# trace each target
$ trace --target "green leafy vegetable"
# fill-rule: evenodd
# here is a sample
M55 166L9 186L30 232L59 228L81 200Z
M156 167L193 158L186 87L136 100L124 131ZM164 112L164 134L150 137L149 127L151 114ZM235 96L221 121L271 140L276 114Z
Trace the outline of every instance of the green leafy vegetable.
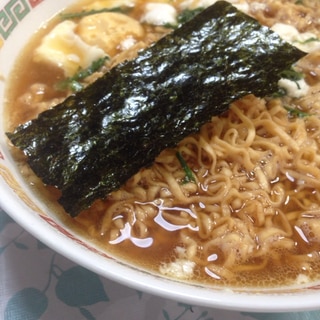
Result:
M61 13L60 15L60 19L63 20L69 20L76 19L91 15L107 12L114 12L125 13L129 11L131 9L128 7L115 7L113 8L105 8L97 10L82 11L78 12L65 13Z
M279 87L277 91L278 92L276 92L272 94L272 98L281 98L287 95L287 91L283 88Z
M185 172L185 176L186 175L183 181L183 183L196 182L195 178L192 171L179 151L178 153L177 151L176 155L182 167Z
M303 41L294 41L299 43L302 44L306 44L312 42L319 42L320 40L319 38L311 37Z
M288 80L295 81L295 82L300 80L304 78L304 74L295 70L291 68L292 69L285 70L281 72L279 74L281 78L290 79Z
M296 108L293 108L288 106L284 106L284 107L288 112L288 114L292 117L304 118L310 116L312 115L308 113L303 111Z
M73 76L65 79L57 83L55 87L58 90L64 91L69 89L74 92L77 92L83 89L83 86L80 81L83 80L97 71L104 65L105 61L109 59L108 55L107 57L100 58L92 62L92 63L89 67L85 69L81 69Z
M280 77L283 78L293 81L296 85L298 89L301 89L299 82L299 80L303 79L304 78L304 74L295 70L292 67L291 69L285 70L281 72L280 73ZM279 97L285 96L287 93L285 89L280 87L276 95Z
M176 29L177 28L188 21L192 19L198 14L204 10L204 8L202 7L197 7L199 8L191 9L186 9L182 11L181 12L178 16L177 19L177 25L167 24L165 24L165 27L170 28Z
M141 168L150 165L158 154L166 147L173 147L184 137L199 130L200 126L210 120L212 116L220 114L227 111L231 102L248 94L263 97L277 91L280 71L285 70L306 54L284 41L267 27L263 27L255 20L241 12L227 2L218 1L150 47L140 52L136 59L120 64L83 90L71 96L57 106L40 114L38 118L21 125L12 133L6 133L10 140L28 156L28 163L45 184L57 186L60 190L62 195L59 201L70 215L75 216L84 209L88 208L95 199L103 197L120 186Z
M183 24L195 17L195 15L196 15L203 11L205 9L202 7L197 7L199 8L191 9L186 9L184 10L179 14L177 19L179 24Z

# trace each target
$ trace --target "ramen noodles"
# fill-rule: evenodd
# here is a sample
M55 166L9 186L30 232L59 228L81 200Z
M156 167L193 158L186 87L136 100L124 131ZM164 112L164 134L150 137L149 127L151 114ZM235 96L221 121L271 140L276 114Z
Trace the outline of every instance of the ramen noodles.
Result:
M70 222L89 237L120 257L168 277L187 281L202 282L213 285L271 287L279 285L300 284L316 279L320 273L320 33L320 4L318 0L254 0L230 1L239 9L271 28L286 40L309 54L303 59L279 81L280 95L263 99L250 95L233 103L227 112L201 127L198 133L187 137L174 149L166 149L157 157L153 165L138 172L120 189L95 202L90 208ZM214 3L208 0L145 1L135 0L82 1L65 12L96 12L89 15L64 16L63 22L58 16L40 30L30 42L13 73L8 94L7 118L9 131L19 124L36 117L38 113L58 104L75 90L80 89L120 62L135 57L138 51L166 35L176 23L180 13L193 11ZM30 183L40 188L41 184L26 165L24 157L15 149L15 155L23 173ZM80 80L74 76L80 68L84 69L106 56L100 69ZM59 198L59 191L49 186L44 192L48 200L53 202ZM177 156L177 151L192 173L193 179L186 181L186 173Z

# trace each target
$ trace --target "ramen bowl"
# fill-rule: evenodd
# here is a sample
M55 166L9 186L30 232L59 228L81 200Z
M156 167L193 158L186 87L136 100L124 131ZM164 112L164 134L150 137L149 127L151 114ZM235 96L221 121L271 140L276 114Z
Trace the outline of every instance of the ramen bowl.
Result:
M100 275L130 287L149 293L171 299L196 305L216 308L249 311L266 311L270 312L299 311L320 308L320 282L304 284L297 286L266 289L215 287L211 287L205 284L195 284L168 279L152 272L143 269L102 249L87 238L76 232L47 205L30 187L23 178L10 152L5 132L5 125L2 117L0 128L0 205L16 222L41 241L64 256ZM57 1L51 0L0 0L0 112L3 116L7 80L17 57L33 33L37 30L56 13L74 2L74 0Z

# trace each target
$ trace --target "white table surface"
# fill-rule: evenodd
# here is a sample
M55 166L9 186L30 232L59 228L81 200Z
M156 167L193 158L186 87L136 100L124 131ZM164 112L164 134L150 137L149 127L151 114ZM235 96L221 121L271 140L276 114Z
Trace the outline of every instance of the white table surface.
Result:
M18 225L0 208L0 319L7 320L56 320L83 320L103 320L107 319L126 320L262 320L320 320L320 310L296 313L270 313L251 313L220 310L188 305L146 294L113 282L97 275L76 264L55 252L36 239Z

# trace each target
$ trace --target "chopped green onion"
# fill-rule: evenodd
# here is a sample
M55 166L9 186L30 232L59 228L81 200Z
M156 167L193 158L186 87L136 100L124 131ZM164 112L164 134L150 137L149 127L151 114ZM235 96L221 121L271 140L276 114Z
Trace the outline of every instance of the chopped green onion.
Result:
M292 117L304 118L312 115L308 113L295 108L290 107L286 106L283 107L288 111L288 114Z
M178 153L177 151L176 155L182 167L185 172L185 176L186 175L183 181L183 184L191 182L196 182L195 178L192 171L179 151Z
M285 70L282 72L280 74L281 77L284 78L288 79L292 81L297 81L303 79L304 75L303 73L295 71L296 70L290 69L289 70Z
M303 41L294 41L297 42L301 44L306 44L312 42L320 42L320 39L319 38L311 37Z
M205 9L203 7L199 7L195 9L186 9L181 12L178 16L177 20L179 24L182 24L190 20L196 15Z
M281 98L285 96L286 96L287 93L285 89L280 87L279 86L278 90L271 95L272 98Z
M293 69L287 69L289 70L285 70L279 74L281 78L284 78L289 80L295 82L296 85L298 89L301 89L300 85L298 81L304 78L304 74ZM286 90L285 90L282 88L281 87L277 94L278 98L279 97L286 95Z
M105 8L97 10L93 9L89 11L84 11L68 13L61 13L60 15L60 19L62 20L75 19L80 18L91 15L107 12L116 12L125 13L129 11L131 9L128 7L116 7L112 8Z
M57 90L64 91L69 89L74 92L77 92L83 89L83 85L79 82L82 80L91 75L102 67L107 59L110 57L106 56L93 61L92 63L88 68L84 69L80 69L76 74L57 83L55 87Z
M203 7L199 7L195 9L186 9L184 10L178 15L177 19L177 23L176 25L168 24L163 25L168 28L172 28L175 29L179 27L181 25L190 20L196 15L205 9Z

